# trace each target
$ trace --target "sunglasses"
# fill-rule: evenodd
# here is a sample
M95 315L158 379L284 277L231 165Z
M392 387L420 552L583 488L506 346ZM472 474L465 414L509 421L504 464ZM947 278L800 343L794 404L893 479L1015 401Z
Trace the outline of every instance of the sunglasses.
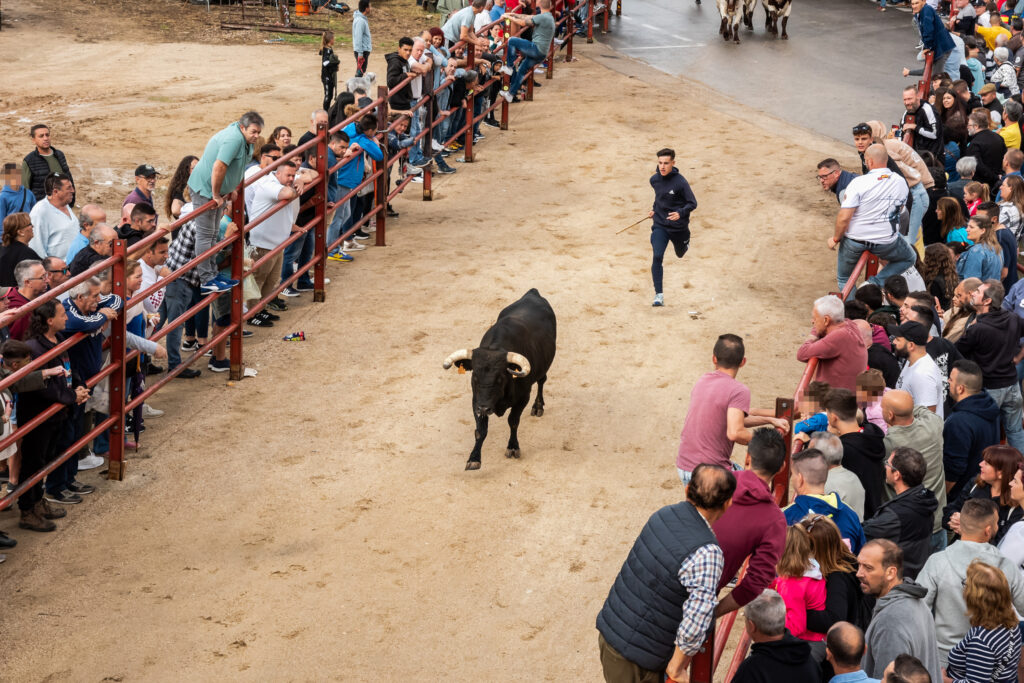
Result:
M62 269L55 269L47 270L48 273L58 273L67 274L70 268L66 267Z
M860 124L853 127L852 132L853 135L860 135L871 134L871 128L866 124Z

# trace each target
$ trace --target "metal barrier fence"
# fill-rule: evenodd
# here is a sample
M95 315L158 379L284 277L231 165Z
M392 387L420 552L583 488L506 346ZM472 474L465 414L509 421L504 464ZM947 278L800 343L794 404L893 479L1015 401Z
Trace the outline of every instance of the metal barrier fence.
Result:
M227 250L231 277L241 283L227 292L207 294L175 319L164 321L161 329L147 337L156 342L224 295L230 299L230 322L168 372L133 398L127 399L126 365L140 358L140 351L127 348L127 304L110 323L109 359L98 373L84 381L90 390L105 379L109 386L109 411L105 417L32 475L21 479L15 489L0 499L0 511L9 507L20 496L105 431L109 429L108 479L121 481L125 475L125 417L214 347L227 340L231 381L243 377L243 327L287 287L313 269L313 302L325 302L325 267L328 254L373 220L376 228L375 246L386 246L386 206L413 178L400 178L394 189L387 190L392 165L408 157L408 147L389 157L387 134L398 123L387 125L389 99L418 76L410 75L391 89L381 86L374 101L331 128L320 123L313 139L301 145L241 182L231 205L230 219L239 229L154 284L132 295L131 301L141 301L193 270L198 264ZM246 224L243 190L286 163L300 161L309 151L317 176L314 195L300 208L315 208L315 217L290 235L285 241L245 268L245 235L292 202L284 199ZM328 245L327 241L328 178L345 165L358 161L354 156L327 169L329 135L359 121L370 112L376 112L382 157L358 185L333 204L339 208L369 186L373 188L373 207ZM202 214L218 208L212 199L129 247L125 239L115 238L111 255L20 308L11 323L110 268L112 293L126 303L126 268L130 257L141 257L152 245ZM314 236L313 257L299 266L270 293L244 311L242 279L312 232ZM417 136L425 155L433 158L432 133L440 123L460 110L457 104L439 118L434 112L437 94L453 85L455 78L448 78L434 89L432 71L422 77L431 84L413 110L425 108L427 124ZM474 108L477 91L470 91L461 108L467 123L449 137L465 136L465 162L473 162L473 126L501 103L501 129L508 128L508 102L501 97L477 115ZM78 332L0 381L0 390L5 390L83 340L88 336ZM13 444L66 408L57 402L0 440L0 450ZM566 61L571 61L576 6L563 12L557 26L565 26ZM504 63L508 64L508 38L512 34L510 22L500 19L481 28L476 35L485 36L493 25L505 21ZM467 70L476 65L475 47L459 41L451 52L466 46ZM498 82L508 89L508 75L491 75L480 87L480 91ZM558 44L552 41L546 78L552 79ZM432 199L429 167L424 169L423 200ZM526 100L532 100L534 67L525 78Z
M711 683L723 655L738 615L738 609L721 617L701 649L691 660L690 683ZM792 430L783 433L787 455L782 469L775 477L773 483L773 494L780 507L785 507L788 503L791 456L803 448L803 442L792 438ZM819 362L817 358L810 358L792 398L777 398L775 416L785 418L792 424L801 398L809 383L813 380ZM863 252L840 296L844 299L852 292L861 273L870 278L878 271L878 259L871 253ZM745 658L750 645L749 634L744 630L740 635L724 680L729 683ZM745 561L736 579L741 581L745 574L747 566Z

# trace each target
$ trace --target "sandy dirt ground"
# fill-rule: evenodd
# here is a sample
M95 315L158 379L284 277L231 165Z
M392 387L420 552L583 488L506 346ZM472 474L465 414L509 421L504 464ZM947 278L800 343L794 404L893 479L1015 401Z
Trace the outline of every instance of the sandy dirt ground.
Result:
M421 202L414 184L394 203L402 217L388 222L387 247L360 252L352 265L330 264L327 303L298 299L276 328L258 331L245 356L260 375L229 386L221 374L175 383L152 402L168 415L151 421L122 483L81 476L100 488L45 537L17 531L15 512L0 513L0 527L20 540L0 569L0 679L13 681L342 680L599 680L595 616L636 534L652 510L681 498L673 460L693 381L710 367L710 349L718 333L736 332L747 340L748 365L740 373L760 407L792 393L802 368L793 355L808 326L812 298L833 287L832 254L824 247L836 202L815 187L814 164L827 155L852 163L852 150L734 105L708 90L656 73L598 46L578 46L579 62L559 67L532 103L514 106L509 131L487 130L475 164L436 181L434 202ZM0 37L4 69L0 156L19 160L27 151L28 122L45 119L73 165L80 198L118 205L135 164L148 162L166 170L247 108L299 129L321 96L307 47L66 39L58 64L44 29L23 22ZM559 339L542 418L523 417L521 461L505 460L505 421L493 420L479 472L462 470L473 440L468 377L441 370L441 360L454 349L474 346L500 309L534 286L549 299L558 315ZM650 207L655 149L672 144L699 200L690 252L682 262L666 257L666 308L652 309L647 225L614 236ZM309 341L284 344L280 335L301 328ZM39 6L16 6L9 13L40 17Z

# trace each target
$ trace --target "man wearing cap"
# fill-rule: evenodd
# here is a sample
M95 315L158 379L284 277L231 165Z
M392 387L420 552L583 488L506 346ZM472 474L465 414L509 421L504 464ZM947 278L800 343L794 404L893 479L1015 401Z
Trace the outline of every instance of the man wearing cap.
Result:
M892 343L894 352L896 356L907 360L894 388L912 394L914 406L923 406L936 413L939 417L943 417L943 378L938 366L927 352L928 330L918 322L905 322L898 327L898 331Z
M997 94L997 87L992 83L987 83L981 87L978 93L982 103L982 106L991 112L1002 113L1003 105L999 100Z
M135 180L136 186L131 193L127 195L122 204L122 208L130 204L147 204L152 207L153 205L153 193L156 183L156 179L159 174L152 165L144 164L137 167L135 171Z

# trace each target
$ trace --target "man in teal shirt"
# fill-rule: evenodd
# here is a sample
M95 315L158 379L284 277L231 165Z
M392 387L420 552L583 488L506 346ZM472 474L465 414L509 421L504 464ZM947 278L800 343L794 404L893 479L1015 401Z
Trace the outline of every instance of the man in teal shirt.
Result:
M195 254L201 254L216 245L220 220L224 213L225 198L235 199L236 191L243 179L245 167L253 155L253 146L263 129L264 121L258 113L250 111L211 138L207 145L201 158L191 173L188 183L194 206L198 207L211 201L216 201L216 207L196 217ZM196 269L203 293L226 291L237 285L238 281L224 277L217 272L216 254L196 265Z
M528 72L537 64L546 59L555 31L555 22L551 12L552 4L551 0L539 0L540 14L523 16L516 14L507 13L503 15L521 27L533 27L533 42L517 37L510 38L508 42L508 62L501 68L502 73L512 76L509 89L500 93L508 102L512 102ZM514 73L511 67L519 53L522 57L518 68Z

